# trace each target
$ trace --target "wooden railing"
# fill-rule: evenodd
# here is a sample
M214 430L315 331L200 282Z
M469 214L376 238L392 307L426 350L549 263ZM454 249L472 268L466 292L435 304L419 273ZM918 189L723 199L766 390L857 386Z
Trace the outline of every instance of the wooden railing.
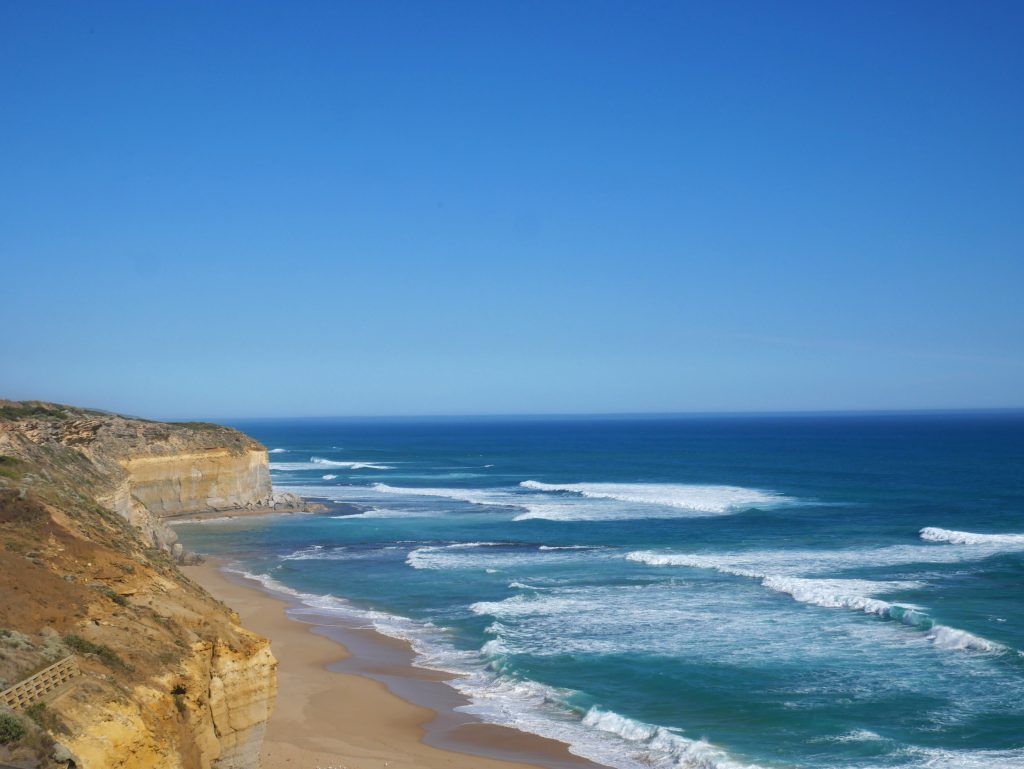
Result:
M26 708L38 701L65 683L81 674L75 655L71 655L25 679L0 693L0 703L16 711Z

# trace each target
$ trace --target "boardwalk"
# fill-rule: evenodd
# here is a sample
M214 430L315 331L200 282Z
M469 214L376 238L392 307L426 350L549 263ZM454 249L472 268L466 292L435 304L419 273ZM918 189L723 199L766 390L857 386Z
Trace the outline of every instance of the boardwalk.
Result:
M0 693L0 703L16 711L22 710L41 700L48 694L72 679L81 674L75 655L71 655L16 684Z

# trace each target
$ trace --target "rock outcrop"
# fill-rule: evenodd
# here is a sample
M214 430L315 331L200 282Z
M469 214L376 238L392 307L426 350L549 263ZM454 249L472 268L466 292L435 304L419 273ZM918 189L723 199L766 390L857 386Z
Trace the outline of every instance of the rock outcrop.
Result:
M74 469L74 480L92 485L95 499L133 524L149 544L177 554L176 535L165 523L166 519L198 513L265 510L311 511L323 508L308 504L293 494L272 491L267 451L261 444L237 431L210 423L163 423L35 402L23 404L0 400L0 410L24 415L13 421L0 420L0 454L38 461L45 460L47 452L72 448L78 460L86 460L89 465Z
M128 492L131 504L140 504L149 512L161 518L199 512L218 511L266 506L271 502L271 486L266 450L260 447L243 449L211 448L156 456L136 456L120 461L128 477Z
M0 762L16 760L25 766L56 767L55 759L73 755L79 769L257 769L264 729L276 694L276 664L267 641L241 628L234 614L181 574L171 558L181 550L163 519L172 515L283 504L271 491L265 448L236 431L213 425L155 423L48 404L0 402L0 654L0 685L12 683L36 668L74 652L84 674L39 715L21 719L28 733L21 741L0 747Z

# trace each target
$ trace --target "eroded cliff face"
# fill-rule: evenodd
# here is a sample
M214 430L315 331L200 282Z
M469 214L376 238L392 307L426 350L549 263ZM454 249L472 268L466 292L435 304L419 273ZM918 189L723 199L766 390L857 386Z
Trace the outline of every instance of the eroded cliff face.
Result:
M252 769L258 767L263 738L276 693L276 662L265 639L240 636L242 643L227 644L221 640L194 642L174 673L160 676L148 684L133 686L129 701L96 701L84 697L71 706L60 702L57 708L72 731L63 741L82 766L109 769L193 769Z
M127 474L128 492L133 502L141 505L148 511L160 518L198 512L217 511L265 506L272 503L271 485L266 450L261 447L238 450L213 448L161 456L140 456L122 460L121 464Z
M46 462L46 453L58 449L72 449L82 466L72 468L75 481L90 485L95 499L133 524L149 544L170 550L177 537L163 522L165 518L202 512L281 507L281 501L273 496L266 450L261 444L230 428L204 423L161 423L65 408L61 419L46 415L47 404L35 404L31 407L44 410L37 415L9 422L0 421L0 453Z
M276 664L267 641L241 628L235 615L184 576L171 560L164 516L260 505L271 500L264 447L235 431L208 425L165 425L44 404L0 403L0 685L0 689L40 666L75 651L84 675L46 707L55 720L44 729L23 718L34 742L0 748L0 762L14 758L43 767L57 766L46 740L55 738L83 769L257 769L263 734L276 696Z

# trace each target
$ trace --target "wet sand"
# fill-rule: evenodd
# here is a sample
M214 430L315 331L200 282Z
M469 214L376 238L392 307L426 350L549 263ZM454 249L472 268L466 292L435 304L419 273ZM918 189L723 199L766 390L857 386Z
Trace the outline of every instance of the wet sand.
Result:
M481 723L453 709L466 701L443 682L449 675L411 667L412 653L408 644L365 629L346 627L321 616L306 622L291 618L285 612L293 606L239 576L224 574L213 561L183 568L185 573L238 613L245 627L270 639L278 664L279 693L265 736L262 769L417 769L595 769L599 766L569 753L564 744L504 727Z

